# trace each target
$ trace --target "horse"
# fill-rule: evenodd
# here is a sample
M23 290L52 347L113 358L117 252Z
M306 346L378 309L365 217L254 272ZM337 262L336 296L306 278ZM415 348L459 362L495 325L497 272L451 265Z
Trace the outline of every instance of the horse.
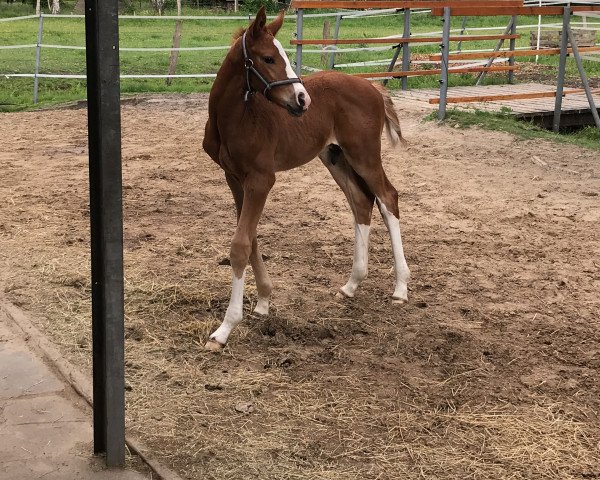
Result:
M247 29L238 31L218 72L209 96L209 116L205 128L203 149L222 169L236 205L237 225L230 245L230 263L233 271L230 301L221 325L210 335L206 345L207 350L219 351L224 347L233 328L242 321L245 271L249 261L255 277L258 297L253 312L260 315L268 315L270 297L273 287L257 245L257 227L268 195L275 182L276 173L304 165L318 156L346 197L355 220L355 242L353 263L350 278L340 289L341 295L353 298L359 285L367 277L369 233L373 206L377 205L390 236L394 261L395 281L392 302L399 303L407 302L407 284L410 274L404 255L399 220L398 193L386 176L381 161L381 138L384 127L393 145L403 142L399 121L390 96L385 89L364 79L332 71L320 72L301 78L297 77L281 44L275 37L285 20L283 11L268 25L263 6Z

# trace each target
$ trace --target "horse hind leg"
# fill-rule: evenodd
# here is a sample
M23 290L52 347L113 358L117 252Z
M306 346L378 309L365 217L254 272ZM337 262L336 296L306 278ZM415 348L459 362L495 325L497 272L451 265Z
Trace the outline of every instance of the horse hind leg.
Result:
M392 295L392 299L394 303L404 303L408 301L408 282L410 278L410 271L405 258L398 215L391 213L384 202L378 196L376 201L381 215L388 230L390 236L394 261L395 281L394 293ZM394 189L396 202L397 207L397 191Z
M408 301L408 290L407 286L410 276L410 271L404 255L399 219L398 196L397 191L389 181L384 171L381 162L380 147L370 152L362 146L352 149L343 149L351 166L364 181L370 190L375 196L375 200L390 236L394 261L395 283L392 299L394 303L404 303Z
M373 206L375 197L364 181L352 168L347 161L344 154L339 146L335 144L331 144L320 153L319 157L345 195L353 213L355 221L355 244L352 271L350 277L345 285L340 288L340 293L347 297L354 297L356 291L362 281L368 276L368 253L370 226Z

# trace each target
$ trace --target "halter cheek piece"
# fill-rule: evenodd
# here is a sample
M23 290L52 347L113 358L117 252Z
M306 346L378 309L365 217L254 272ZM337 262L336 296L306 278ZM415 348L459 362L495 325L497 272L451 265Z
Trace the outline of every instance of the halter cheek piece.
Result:
M250 73L252 73L266 86L262 94L270 101L268 94L271 89L275 87L296 83L304 84L300 78L290 78L283 80L268 82L254 66L254 62L249 57L246 45L246 30L242 37L242 44L244 60L244 64L246 71L246 77L247 89L244 96L244 100L248 101L250 97L254 92L250 84Z

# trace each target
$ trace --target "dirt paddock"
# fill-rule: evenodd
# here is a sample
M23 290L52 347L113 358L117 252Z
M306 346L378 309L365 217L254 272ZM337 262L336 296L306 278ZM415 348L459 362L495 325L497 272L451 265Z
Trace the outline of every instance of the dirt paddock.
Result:
M221 172L200 149L208 96L150 97L123 106L123 146L125 205L127 427L186 479L402 479L406 478L481 479L600 479L600 163L596 152L547 142L518 140L508 134L459 129L422 120L424 113L396 103L410 147L392 150L386 143L384 165L399 192L403 239L412 276L408 305L392 305L391 248L381 218L374 218L369 276L354 300L339 300L334 294L350 272L353 247L352 218L342 194L319 161L279 176L259 228L259 241L275 286L271 315L255 319L249 312L256 297L251 274L247 289L245 320L221 355L206 353L201 346L225 313L230 287L230 268L226 263L234 222L234 207ZM73 362L90 369L89 243L85 109L0 114L3 136L0 157L0 293L38 318L39 326Z

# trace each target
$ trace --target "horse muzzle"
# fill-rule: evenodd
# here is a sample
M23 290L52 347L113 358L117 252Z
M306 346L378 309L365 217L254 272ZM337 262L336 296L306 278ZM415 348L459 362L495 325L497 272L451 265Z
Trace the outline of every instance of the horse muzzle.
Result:
M295 96L294 101L291 101L286 104L286 108L291 115L298 117L302 116L311 104L311 100L310 96L307 91L303 89L299 91L295 91Z

